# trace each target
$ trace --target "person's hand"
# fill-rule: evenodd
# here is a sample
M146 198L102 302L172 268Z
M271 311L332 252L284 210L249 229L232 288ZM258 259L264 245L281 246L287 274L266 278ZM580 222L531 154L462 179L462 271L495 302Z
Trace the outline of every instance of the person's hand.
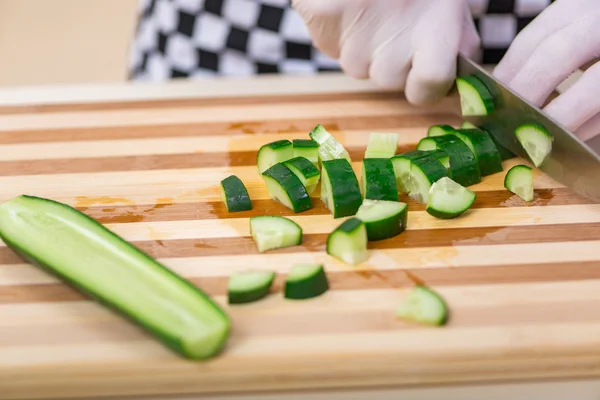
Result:
M544 107L544 111L551 117L579 136L584 141L600 133L600 63L592 64L600 54L600 0L558 0L546 9L524 29L515 39L504 57L493 72L495 76L525 98L538 106L542 106L550 94L571 74L584 65L592 63L579 80Z
M404 90L406 97L411 103L420 105L434 102L445 96L451 87L456 73L456 59L459 51L470 57L479 48L480 40L472 20L467 2L463 0L293 0L292 5L306 23L315 47L327 55L338 60L343 71L350 76L361 79L369 78L382 88Z

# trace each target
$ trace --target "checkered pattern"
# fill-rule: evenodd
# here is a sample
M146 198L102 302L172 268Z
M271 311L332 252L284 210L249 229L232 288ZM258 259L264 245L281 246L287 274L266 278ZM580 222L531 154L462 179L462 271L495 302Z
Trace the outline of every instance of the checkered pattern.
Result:
M312 46L309 34L301 18L291 7L290 0L140 0L140 20L131 52L130 69L131 79L159 81L175 78L199 78L217 75L234 75L239 76L270 73L310 74L331 70L339 70L339 64ZM469 0L475 23L482 39L483 50L478 59L485 63L497 63L502 57L516 34L554 0Z

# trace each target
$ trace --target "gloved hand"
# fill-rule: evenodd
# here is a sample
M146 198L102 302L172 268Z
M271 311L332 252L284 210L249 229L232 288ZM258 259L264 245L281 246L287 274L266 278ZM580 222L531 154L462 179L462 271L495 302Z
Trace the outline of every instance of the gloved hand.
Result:
M552 92L572 73L585 64L595 60L600 54L600 0L558 0L547 8L516 37L506 54L494 71L494 75L518 93L536 105L541 106ZM551 117L578 135L581 139L586 140L600 133L600 63L596 63L587 70L577 82L543 108Z
M459 51L470 57L479 48L480 40L472 20L467 2L463 0L293 0L292 5L306 23L315 47L327 55L338 60L344 72L353 77L363 79L369 78L382 88L404 90L409 102L420 105L434 102L445 96L452 85L456 72L456 56Z

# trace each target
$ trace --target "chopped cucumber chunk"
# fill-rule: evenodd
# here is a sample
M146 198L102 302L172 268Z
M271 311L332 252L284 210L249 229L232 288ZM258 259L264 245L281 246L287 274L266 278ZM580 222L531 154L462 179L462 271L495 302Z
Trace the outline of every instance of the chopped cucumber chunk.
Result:
M329 283L324 269L322 265L307 265L301 264L293 266L285 281L284 297L288 299L297 299L297 300L313 298L321 295L329 290Z
M500 154L495 144L488 133L478 129L460 129L455 132L455 136L461 139L471 150L477 159L480 171L482 176L490 175L499 172L503 171L502 160Z
M396 316L401 319L413 322L429 325L438 326L446 324L448 320L449 313L447 305L445 301L439 294L424 286L419 285L414 287L405 299L396 309Z
M390 158L394 156L396 152L398 144L398 140L399 136L397 133L371 133L365 154L365 158Z
M472 205L476 198L476 193L466 188L447 177L440 179L431 186L429 195L429 199L427 203L426 210L429 214L437 218L446 219L456 218L468 210Z
M504 182L504 187L511 192L515 194L525 201L532 201L534 198L533 175L532 168L525 165L515 165L506 174Z
M243 182L235 175L231 175L221 181L220 190L222 200L229 212L235 212L251 210L252 206L250 198Z
M319 124L309 134L312 139L319 144L318 151L320 160L323 161L338 159L346 159L351 162L351 159L347 151L325 128Z
M366 227L368 240L371 241L383 240L401 234L406 228L408 207L406 203L394 201L375 200L365 199L356 214L356 218L364 222Z
M357 218L353 217L346 220L333 231L328 237L326 246L326 250L328 254L348 264L354 265L366 261L368 258L367 244L368 240L366 227L364 222Z
M288 218L280 216L257 216L250 218L250 233L257 246L259 252L265 252L269 250L293 246L301 244L302 240L302 228L295 222Z
M354 215L362 203L362 197L358 181L350 163L347 159L338 159L334 160L323 161L322 165L321 192L321 199L325 205L330 211L334 218L338 218L347 216Z
M312 208L312 202L306 189L298 177L287 167L281 163L277 163L262 173L262 175L271 198L279 202L288 208L297 213L307 210Z
M391 159L387 158L367 158L363 160L361 182L362 180L361 191L364 199L383 200L398 201L398 190L394 170Z
M518 140L521 144L536 167L541 166L551 151L552 147L553 138L543 125L535 123L527 123L516 128L515 133Z
M428 137L437 136L441 136L454 133L455 129L452 126L443 124L441 125L434 125L429 127L427 134Z
M463 121L460 126L460 129L479 129L476 125L468 121Z
M257 159L258 169L261 174L266 170L276 164L287 160L293 157L293 143L286 139L276 141L262 145L257 154Z
M307 159L312 162L316 166L318 166L319 159L319 155L318 150L319 146L318 143L311 139L293 139L293 157L303 157Z
M495 109L493 96L488 89L479 79L473 76L456 77L456 83L460 98L461 106L461 111L463 116L483 116L491 114Z
M513 138L514 145L518 145L518 141L515 135L504 135L504 128L498 124L492 121L487 121L479 128L488 133L490 137L494 142L500 154L502 161L516 157L514 153L503 145L499 141L496 136L498 135L504 138L508 139Z
M429 155L411 160L409 178L407 183L408 195L414 200L423 204L427 204L431 187L435 182L444 177L448 177L448 171L438 159L431 155Z
M284 162L284 165L289 168L291 172L295 174L300 180L302 184L305 188L308 194L314 192L320 177L320 172L318 168L310 161L306 157L298 156Z
M275 273L271 271L243 271L234 273L229 277L228 286L228 304L240 304L254 302L266 296L269 292L275 277Z

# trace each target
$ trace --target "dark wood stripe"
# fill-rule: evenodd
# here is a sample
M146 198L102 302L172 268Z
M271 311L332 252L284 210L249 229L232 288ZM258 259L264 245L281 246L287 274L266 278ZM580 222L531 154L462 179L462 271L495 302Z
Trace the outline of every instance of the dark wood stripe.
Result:
M506 244L517 244L597 240L600 236L600 223L531 225L506 227L485 227L420 230L406 231L400 235L383 241L369 243L369 249L422 248L448 246L468 246ZM256 245L251 237L242 237L163 240L137 241L131 242L143 251L156 258L169 258L238 255L259 254ZM273 250L268 254L302 252L324 252L327 234L304 234L302 246L297 246ZM15 264L23 261L11 250L5 247L0 247L0 264Z
M252 211L229 213L222 202L171 203L172 199L161 199L162 203L132 206L115 204L123 201L123 199L100 198L96 200L92 197L81 197L80 202L96 202L104 204L87 207L77 206L75 207L103 224L114 223L150 222L166 221L245 218L260 215L304 216L305 215L326 215L330 213L321 201L317 198L313 198L313 208L304 212L297 214L280 204L268 199L258 199L252 201L253 207ZM473 204L472 209L486 208L525 207L548 205L557 206L583 204L595 204L591 200L577 195L565 188L535 189L535 195L536 199L530 203L522 201L506 190L478 192L477 201ZM425 211L424 205L402 195L400 199L408 204L410 211Z
M389 100L401 101L406 104L404 98L400 93L388 92L367 92L363 93L335 93L313 94L285 95L256 96L220 97L208 98L153 100L77 103L49 104L40 104L17 106L0 106L0 115L46 113L103 111L141 109L157 109L193 107L236 106L254 104L276 104L333 101L339 101L362 100L366 101Z
M416 277L431 287L519 283L536 282L561 282L600 279L600 260L593 262L575 262L544 264L530 264L450 268L407 269L408 273ZM372 270L352 271L328 272L331 290L356 290L410 287L415 283L409 278L405 270ZM31 285L0 286L0 304L44 302L63 302L84 300L88 298L66 284L35 284ZM227 294L227 276L219 277L191 278L190 281L212 296ZM273 285L273 292L281 292L285 276L279 273Z
M157 155L126 156L110 157L59 159L36 160L0 161L0 176L42 175L76 173L85 173L156 170L186 168L202 168L256 165L256 159L257 151L239 151L241 152L192 153ZM364 156L364 147L358 148L348 148L351 158L358 160ZM398 152L414 150L417 145L407 145L398 147Z
M262 122L258 121L244 121L216 123L147 125L136 126L85 128L48 129L30 130L0 131L0 144L33 143L77 141L134 139L216 136L251 134L268 134L279 133L284 134L302 132L308 133L318 122L331 131L344 130L365 130L415 128L421 127L425 130L427 126L442 123L456 125L461 121L457 116L450 113L434 113L425 115L354 116L334 117L322 117L316 122L314 118L298 119L285 119Z

